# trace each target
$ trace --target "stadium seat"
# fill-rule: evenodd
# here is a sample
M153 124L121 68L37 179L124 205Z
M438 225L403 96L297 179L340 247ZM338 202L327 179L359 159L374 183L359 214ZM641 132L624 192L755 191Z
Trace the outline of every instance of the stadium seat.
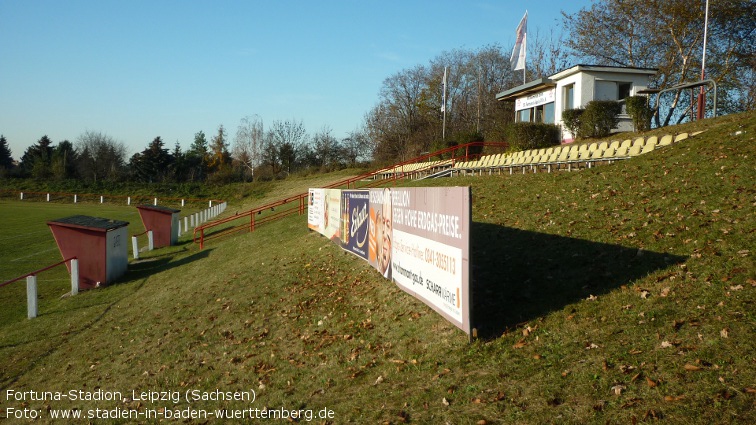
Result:
M632 145L632 140L630 139L625 139L625 140L621 142L620 147L630 148Z
M686 139L690 136L689 135L688 133L682 133L677 135L676 135L674 139L674 143L676 143Z
M632 157L640 155L643 148L642 145L633 145L629 150L628 152L628 156Z
M615 159L626 159L629 155L628 151L632 147L628 146L624 146L624 145L619 147L616 151L614 155Z
M656 138L651 139L650 137L649 139L646 143L641 151L641 154L649 153L656 149L657 143Z
M673 136L668 134L669 135L664 135L659 141L658 146L666 146L672 144L673 140Z

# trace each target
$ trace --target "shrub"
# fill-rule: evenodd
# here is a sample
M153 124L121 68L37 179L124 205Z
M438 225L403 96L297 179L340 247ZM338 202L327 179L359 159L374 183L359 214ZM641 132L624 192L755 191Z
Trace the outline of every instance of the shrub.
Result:
M586 110L582 108L576 108L574 109L568 109L562 112L562 118L563 124L572 135L573 139L580 139L586 136L582 133L582 117Z
M630 96L625 99L627 113L631 117L635 131L645 131L649 129L652 115L652 110L647 105L647 98L644 96Z
M581 123L581 129L586 136L599 138L608 136L613 128L616 128L618 121L618 116L621 111L621 104L616 101L590 101L585 108L585 112L582 116Z
M560 130L557 125L551 124L523 122L510 124L507 128L507 140L511 150L525 150L537 148L542 148L560 144Z

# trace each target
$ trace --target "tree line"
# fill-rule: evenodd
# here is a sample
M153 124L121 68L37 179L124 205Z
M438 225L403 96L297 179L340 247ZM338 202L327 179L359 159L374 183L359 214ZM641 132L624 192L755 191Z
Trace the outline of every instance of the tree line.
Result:
M307 170L328 171L339 168L360 166L370 158L364 134L357 129L339 141L327 126L312 135L308 134L302 122L296 120L274 121L266 131L259 116L243 117L232 142L222 124L209 140L203 131L197 132L189 148L184 151L178 141L170 150L160 136L156 137L142 150L129 157L125 144L102 132L86 131L73 142L64 140L56 144L46 135L27 148L16 165L6 138L0 134L0 176L57 180L76 179L88 183L125 180L150 183L172 183L195 182L225 183L258 179L266 180L284 177L291 173Z
M548 76L582 62L596 65L658 68L649 86L661 89L701 79L705 22L707 27L707 58L704 78L714 79L718 88L719 109L723 114L756 109L756 11L751 0L712 1L706 22L706 0L602 0L571 14L562 12L561 32L551 29L545 35L537 30L527 33L528 62L525 73L511 71L510 50L495 44L480 48L446 51L428 62L395 73L384 80L375 105L366 114L358 129L339 141L327 126L310 135L299 120L274 121L267 129L258 115L242 118L232 142L222 125L209 140L200 130L185 152L178 143L170 151L158 136L142 151L127 159L124 145L101 133L86 132L73 143L65 140L55 145L45 136L26 150L15 169L5 139L0 139L0 173L43 178L79 178L93 181L124 178L139 181L243 181L281 177L302 170L327 170L372 161L375 166L407 160L427 152L473 141L504 141L514 120L514 104L496 101L496 94L529 81ZM690 120L695 93L681 91L663 96L651 95L650 103L654 106L654 127Z

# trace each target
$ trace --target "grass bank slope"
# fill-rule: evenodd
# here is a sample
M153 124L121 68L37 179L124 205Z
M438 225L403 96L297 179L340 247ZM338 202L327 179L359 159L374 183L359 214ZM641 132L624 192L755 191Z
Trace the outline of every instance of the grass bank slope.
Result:
M127 409L201 413L200 409L312 409L314 423L451 423L456 424L535 423L756 423L756 378L754 230L756 226L755 117L752 113L706 121L707 131L689 140L628 161L578 172L446 179L418 182L423 185L473 185L474 319L484 337L469 345L466 336L439 316L382 278L367 265L307 229L305 216L291 217L249 234L220 240L201 251L187 244L132 265L122 283L69 298L65 307L0 329L2 406L39 410L44 423L56 409ZM117 400L5 400L8 391L106 391L123 393ZM230 400L156 401L135 399L141 392L162 390L218 397L216 392L255 392L255 402ZM142 418L97 421L101 423L158 422ZM316 418L325 408L334 413L330 420ZM212 416L194 423L216 422Z

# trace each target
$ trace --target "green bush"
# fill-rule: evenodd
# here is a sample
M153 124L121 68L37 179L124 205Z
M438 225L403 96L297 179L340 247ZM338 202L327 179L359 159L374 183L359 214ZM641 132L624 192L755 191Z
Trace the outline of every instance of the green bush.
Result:
M630 96L625 99L627 114L631 117L635 131L641 132L650 129L650 126L652 114L652 110L647 105L647 98L644 96Z
M568 109L562 112L562 119L564 127L569 131L574 139L580 139L586 137L582 132L582 117L586 110L582 108L576 108L574 109Z
M616 128L618 123L618 116L621 111L621 104L616 101L590 101L585 108L585 112L582 116L581 129L586 136L599 138L608 136L613 128Z
M510 146L510 150L525 150L537 148L543 148L560 144L560 130L558 126L553 124L522 122L510 124L507 128L507 135L506 139Z

